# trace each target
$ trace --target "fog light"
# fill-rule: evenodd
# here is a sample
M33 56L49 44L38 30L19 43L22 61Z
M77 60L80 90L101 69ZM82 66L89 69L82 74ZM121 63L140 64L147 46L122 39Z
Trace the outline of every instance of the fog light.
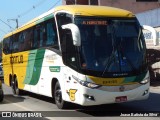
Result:
M147 93L148 95L149 90L145 90L143 94L144 97Z
M91 101L95 101L95 100L94 96L89 96L91 95L84 94L84 96L87 100Z

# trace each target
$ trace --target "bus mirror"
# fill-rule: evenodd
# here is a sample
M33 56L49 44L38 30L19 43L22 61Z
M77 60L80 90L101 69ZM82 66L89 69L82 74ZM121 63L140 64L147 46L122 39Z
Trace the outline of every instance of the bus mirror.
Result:
M73 44L76 46L80 46L81 44L80 30L79 29L75 24L71 23L70 24L62 25L62 29L67 29L71 30L73 40Z

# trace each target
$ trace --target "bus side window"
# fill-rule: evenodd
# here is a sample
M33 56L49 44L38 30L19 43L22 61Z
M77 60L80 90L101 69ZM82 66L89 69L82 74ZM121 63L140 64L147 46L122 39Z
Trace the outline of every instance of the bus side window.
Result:
M19 51L23 51L24 45L24 33L22 31L19 35L19 41L18 39L19 43Z
M24 48L24 52L26 50L30 50L32 45L31 42L33 38L32 39L33 35L32 29L27 30L25 31L25 35L23 44Z
M47 41L46 34L46 27L42 24L40 28L40 40L39 47L45 47L46 39Z
M62 25L69 24L67 23L72 23L73 19L72 21L72 15L71 14L63 13L58 13L56 16L58 27L60 39L61 47L62 52L65 52L64 45L63 47L64 40L63 42L65 34L64 30L62 30Z
M13 42L13 47L12 52L15 53L13 52L18 52L19 50L18 35L19 34L16 34L11 37L13 39L11 39Z
M33 47L34 49L39 48L40 38L40 26L39 25L35 27L37 28L34 29L34 34Z
M40 24L36 26L34 30L34 34L33 47L33 48L37 49L36 48L44 47L46 45L44 44L46 40L46 29L44 24Z
M11 45L12 47L11 41L9 36L7 39L6 37L3 41L3 52L6 54L10 54L11 52Z
M49 46L54 44L54 38L55 34L53 30L53 23L47 23L47 37L46 46Z
M46 46L53 46L54 48L59 50L58 41L57 35L56 28L54 20L50 20L47 24L47 37Z

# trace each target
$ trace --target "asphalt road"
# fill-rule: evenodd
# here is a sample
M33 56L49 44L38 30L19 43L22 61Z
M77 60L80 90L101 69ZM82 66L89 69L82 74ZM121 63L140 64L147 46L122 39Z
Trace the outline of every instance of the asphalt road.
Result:
M36 118L39 120L44 119L42 120L52 119L56 120L54 119L76 120L74 119L83 120L88 120L93 119L91 120L97 119L101 120L111 119L113 120L118 118L120 120L128 119L130 120L134 119L136 120L141 119L151 120L160 118L160 87L159 84L153 84L150 89L150 95L149 99L142 101L137 101L125 103L115 104L103 105L88 107L82 107L78 105L71 105L71 108L70 108L63 110L59 110L56 106L51 98L46 97L30 93L27 92L26 95L20 96L13 95L12 92L11 88L10 88L3 84L4 93L5 95L4 100L0 105L0 111L5 112L11 112L12 116L16 117L16 115L20 115L17 119L22 119L21 117L22 115L27 116L27 117L23 117L23 119L37 119L34 117L35 118L31 117L35 115L42 118ZM136 117L120 117L116 115L118 114L125 115L135 115ZM144 117L144 115L147 115L151 117ZM143 115L143 117L138 117L136 116L140 115L139 116ZM5 113L1 113L1 115L5 115ZM7 119L11 119L9 118L4 118ZM158 115L159 117L155 117Z

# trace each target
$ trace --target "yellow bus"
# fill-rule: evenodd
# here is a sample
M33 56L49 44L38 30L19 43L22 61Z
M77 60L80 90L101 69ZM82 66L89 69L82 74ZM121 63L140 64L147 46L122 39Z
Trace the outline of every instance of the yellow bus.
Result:
M4 36L3 45L3 58L4 80L5 84L12 87L14 94L21 94L23 90L46 96L53 97L58 108L63 109L68 105L67 102L75 103L84 106L88 106L104 104L126 102L130 101L147 99L149 95L149 89L150 81L149 74L146 62L146 47L142 30L142 28L134 14L125 10L111 7L97 6L69 5L67 6L60 6L53 9L32 20L14 31Z

